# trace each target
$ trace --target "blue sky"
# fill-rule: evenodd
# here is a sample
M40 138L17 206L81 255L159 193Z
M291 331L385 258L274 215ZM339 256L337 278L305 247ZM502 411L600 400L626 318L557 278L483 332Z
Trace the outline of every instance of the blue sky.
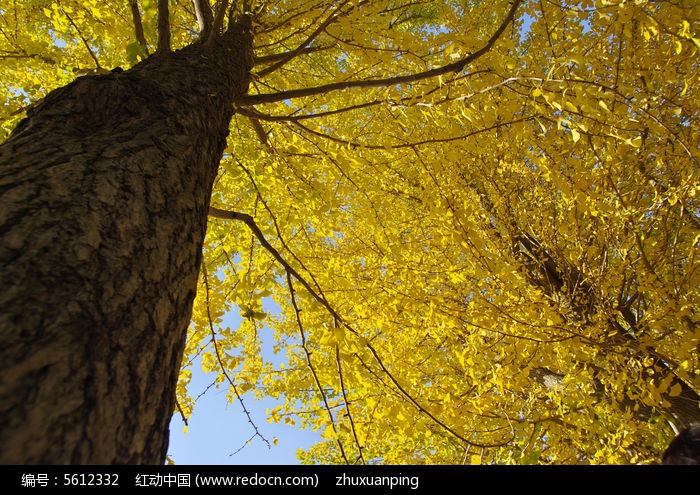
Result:
M254 438L250 444L246 444L254 432L239 404L230 404L225 400L226 389L212 389L197 401L193 414L188 421L188 433L183 433L183 423L178 413L174 415L171 424L169 455L177 465L189 465L256 464L260 465L279 464L300 464L295 456L296 449L309 447L317 441L318 436L311 431L303 431L285 424L268 423L264 410L277 404L269 400L257 402L250 399L245 403L261 434L271 442L273 437L278 437L278 446L273 445L269 448L259 437ZM203 390L212 379L200 373L196 377L194 369L191 390L196 391Z
M261 434L271 443L270 447L257 436L248 445L247 442L255 433L239 403L229 404L226 399L227 387L217 388L212 387L196 402L192 416L188 420L188 433L183 433L183 421L178 413L173 416L170 427L171 433L168 454L177 465L220 465L224 464L271 465L276 464L297 465L296 452L298 448L308 448L321 438L311 430L302 430L290 425L267 422L266 410L274 407L280 403L271 399L256 401L250 396L244 396L245 404ZM195 398L214 381L215 374L201 372L198 360L192 367L192 377L189 387L190 394ZM226 316L223 325L233 329L240 325L240 316L232 313ZM281 358L272 356L270 345L264 347L265 358L277 362ZM263 300L263 310L273 312L278 309L267 300ZM278 438L278 445L272 445L273 436ZM271 334L269 329L260 333Z

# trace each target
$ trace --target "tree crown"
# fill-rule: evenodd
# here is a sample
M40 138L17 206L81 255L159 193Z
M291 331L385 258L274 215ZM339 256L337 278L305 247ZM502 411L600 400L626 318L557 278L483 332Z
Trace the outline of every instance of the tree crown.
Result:
M698 28L700 9L693 1L494 1L268 1L122 2L25 0L0 8L0 80L2 133L8 134L28 109L50 91L80 76L124 68L193 43L207 43L245 15L254 36L254 66L249 94L231 103L237 110L214 190L202 272L179 385L179 413L188 416L195 405L187 390L190 363L197 355L235 401L268 395L285 399L268 417L320 430L325 440L299 456L304 463L645 463L658 458L670 438L667 420L678 421L678 399L688 399L697 418L700 365L698 238ZM260 348L269 344L286 355L283 366L263 360ZM224 314L238 310L243 318L239 329L225 328ZM264 313L261 303L268 297L281 307L279 314Z

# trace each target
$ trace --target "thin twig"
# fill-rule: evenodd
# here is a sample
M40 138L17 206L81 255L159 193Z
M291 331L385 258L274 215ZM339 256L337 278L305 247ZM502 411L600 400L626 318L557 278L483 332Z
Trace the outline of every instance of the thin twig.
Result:
M348 81L332 83L320 86L304 88L273 93L241 96L236 103L240 106L246 106L281 101L289 99L311 96L349 89L394 86L410 83L451 73L460 73L465 67L485 54L490 50L513 19L518 7L524 0L513 0L511 8L503 22L482 48L453 63L433 69L417 73L387 78L358 81Z
M290 248L285 241L275 215L262 194L252 174L245 165L237 159L236 160L238 164L246 174L251 182L257 193L257 199L261 202L268 213L271 219L279 240L282 245L290 255L298 264L310 277L318 292L325 298L325 296L319 284L316 280L314 276L299 257Z
M285 51L287 52L276 53L267 55L257 56L254 57L254 64L257 66L263 64L273 63L286 58L292 51ZM303 49L298 51L296 55L313 53L319 51L325 50L331 48L328 46L315 46L311 47L307 47ZM297 51L297 49L293 50Z
M262 77L280 68L302 52L304 49L308 48L309 44L333 22L338 19L341 15L346 15L353 10L353 5L347 12L341 12L341 10L350 0L346 0L339 4L329 17L324 21L295 49L287 53L286 56L272 65L262 70L255 75L258 77Z
M346 464L349 464L343 445L340 439L333 414L327 399L326 394L321 384L311 360L311 353L308 348L304 330L300 317L301 310L296 301L295 292L290 272L286 271L286 277L288 286L290 293L292 305L295 313L296 322L299 329L302 347L305 353L307 364L310 370L316 386L320 394L327 412L329 416L332 429L341 454Z
M339 346L336 342L335 349L335 356L339 379L340 381L340 389L342 394L348 420L350 424L353 437L358 450L358 459L364 464L366 464L363 454L363 446L361 445L357 435L355 424L352 416L344 382L342 367L339 350ZM334 324L338 324L335 321Z
M213 347L222 373L231 387L254 431L254 437L256 436L262 439L267 444L268 448L271 448L271 444L260 432L253 420L250 412L247 408L238 389L233 380L228 373L223 362L219 349L212 317L211 318L209 291L210 292L206 267L202 264L203 277L205 288L207 315Z
M182 420L185 426L188 426L188 420L183 411L178 400L176 399L176 406L180 414Z
M339 323L353 334L359 337L359 333L341 317L325 298L311 288L310 284L295 270L267 240L251 215L234 211L224 210L210 206L209 216L216 218L242 221L249 227L262 246L283 266L288 273L300 282L313 298L317 300ZM378 365L405 399L415 407L418 411L427 416L446 431L465 443L484 448L501 446L509 443L512 439L496 444L483 444L468 440L453 429L437 418L426 409L403 387L399 383L385 365L374 347L368 341L365 345L371 353Z
M519 118L512 121L498 123L486 128L480 128L462 135L449 137L428 139L427 140L389 145L390 149L410 148L414 149L424 145L466 140L468 138L503 127L532 120L536 117L528 115L527 117ZM349 148L358 148L382 150L387 149L387 145L375 145L365 144L354 141L349 141L316 131L298 122L292 121L294 125L309 133L328 140L339 143Z
M296 279L302 284L307 291L335 317L339 320L343 320L329 304L327 300L319 295L306 281L281 255L267 240L252 216L243 213L220 209L215 207L210 207L209 212L209 216L216 218L242 221L247 225L263 247Z
M94 62L97 68L101 70L101 66L99 62L97 57L90 46L87 40L82 33L69 14L63 9L60 11L65 15L69 22L76 30L79 36Z

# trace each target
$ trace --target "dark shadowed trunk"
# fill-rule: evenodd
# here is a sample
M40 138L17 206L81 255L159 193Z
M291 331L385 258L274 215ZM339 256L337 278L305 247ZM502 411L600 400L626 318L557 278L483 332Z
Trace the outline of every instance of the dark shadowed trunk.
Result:
M248 27L237 23L211 47L196 43L180 51L152 58L128 71L81 78L51 93L0 147L0 463L162 464L165 459L177 379L194 297L212 185L223 150L233 110L232 101L247 91L251 44Z

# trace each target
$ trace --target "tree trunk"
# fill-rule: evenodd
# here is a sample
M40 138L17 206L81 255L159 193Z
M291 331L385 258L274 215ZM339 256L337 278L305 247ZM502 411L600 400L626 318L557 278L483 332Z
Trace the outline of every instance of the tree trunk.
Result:
M212 186L225 145L235 99L247 91L252 41L247 25L235 24L213 44L197 43L173 53L153 57L128 71L81 78L49 94L33 113L24 119L0 149L0 464L163 464L166 455L177 380L194 298Z

